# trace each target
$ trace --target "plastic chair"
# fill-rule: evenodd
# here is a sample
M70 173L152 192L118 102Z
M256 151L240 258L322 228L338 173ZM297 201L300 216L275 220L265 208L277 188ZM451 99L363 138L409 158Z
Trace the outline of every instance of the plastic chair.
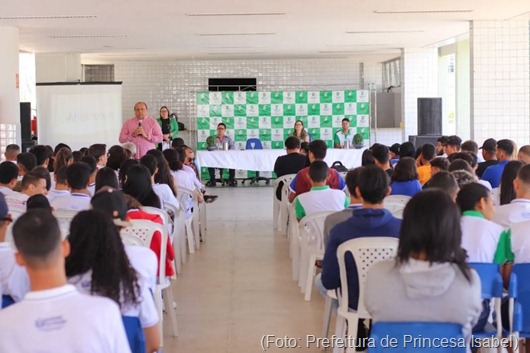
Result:
M2 295L2 300L1 307L2 309L7 307L15 303L15 302L11 296L7 295Z
M349 294L348 290L342 290L338 298L339 306L337 311L336 336L343 337L350 336L355 340L356 338L359 319L369 319L370 315L364 305L364 286L367 272L371 265L386 259L395 257L398 246L398 238L388 237L363 237L349 240L341 244L337 250L337 256L339 265L341 284L342 288L349 287L345 257L348 252L353 256L357 269L359 284L359 297L357 311L350 309L349 300ZM340 348L337 345L334 349L334 353L340 352ZM327 316L332 313L326 313Z
M78 211L66 210L55 210L54 209L53 214L58 221L60 230L63 237L64 238L68 235L70 226L70 224L73 218L77 215Z
M164 205L166 211L169 215L173 217L174 229L174 239L178 234L178 249L180 252L180 257L183 265L186 263L187 256L186 249L186 241L185 218L185 212L181 206L179 210L171 204ZM175 243L175 239L173 245L176 252Z
M186 236L188 240L188 245L190 253L194 253L196 248L198 250L200 247L201 236L200 232L199 205L198 201L193 191L188 189L182 188L178 188L178 199L181 206L183 212L181 212L185 215L184 222L185 226ZM186 214L186 209L190 200L191 200L192 204L192 214L190 215ZM204 239L206 234L203 234Z
M377 322L372 325L370 337L368 341L368 353L383 353L387 352L404 353L425 353L434 352L466 353L466 344L461 325L451 323L417 322ZM445 345L440 344L442 339L446 339L449 344ZM415 338L420 338L419 343L410 342ZM392 342L396 344L384 344L384 342Z
M323 232L325 219L334 212L324 211L326 212L320 212L306 216L299 221L300 249L300 265L298 282L302 289L302 292L305 293L304 299L310 302L312 292L313 282L316 272L315 264L316 260L322 260L324 255Z
M292 181L296 174L287 174L277 178L274 183L273 188L273 195L272 193L273 201L273 225L274 229L277 229L282 232L285 228L280 227L280 221L286 220L287 216L287 209L282 207L282 202L285 199L282 191L282 201L278 200L276 196L276 190L279 184L283 182L283 185L288 184ZM282 189L283 192L283 186Z
M518 337L526 338L530 338L530 263L522 263L520 264L515 264L512 269L509 288L509 306L510 328L511 333L517 334Z
M290 191L289 187L291 182L295 175L291 174L292 178L287 179L282 188L281 194L282 198L280 204L280 209L278 223L278 230L281 232L287 232L289 223L289 217L290 213L289 212L290 206L289 197Z
M403 211L406 205L411 198L410 196L402 195L390 195L384 198L384 208L390 211L394 217L401 219L403 218Z
M167 233L167 229L161 225L148 220L131 220L132 226L124 228L120 232L122 239L125 244L149 247L153 236L156 231L159 231L162 237L160 253L159 270L157 285L154 296L160 320L159 330L161 339L163 338L163 306L165 306L170 318L173 336L178 336L178 330L175 310L173 310L173 294L171 282L165 275L166 257L166 250L168 238Z
M259 149L262 150L263 148L262 141L257 138L251 138L246 141L246 150L255 149L255 150ZM244 185L246 180L250 180L250 185L257 183L261 180L265 181L267 185L270 183L270 178L262 177L260 176L259 171L255 171L256 174L254 178L246 178L242 180L242 184Z
M496 317L501 317L501 302L503 295L503 284L502 277L499 271L499 267L497 264L489 263L468 263L469 266L477 271L481 281L481 295L482 299L492 300ZM474 337L487 338L496 337L500 339L502 336L502 325L498 325L497 329L491 325L487 325L483 331L479 332L473 332Z
M145 353L145 338L143 330L140 321L138 317L128 316L122 316L122 319L127 337L131 351L131 353Z
M297 281L299 277L300 261L300 247L299 224L296 217L295 207L291 206L289 208L289 218L290 220L288 228L288 235L290 242L290 254L292 261L292 280Z

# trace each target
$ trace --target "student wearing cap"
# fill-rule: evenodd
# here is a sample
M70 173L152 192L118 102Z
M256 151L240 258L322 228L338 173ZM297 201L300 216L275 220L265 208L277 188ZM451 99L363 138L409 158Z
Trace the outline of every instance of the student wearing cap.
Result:
M497 142L494 138L490 138L485 140L483 144L479 149L483 150L482 151L482 157L484 160L484 162L478 163L478 167L476 171L476 175L481 178L484 172L489 166L496 165L498 162L496 156L496 146Z
M29 290L29 279L25 268L16 263L14 254L15 252L10 244L6 240L6 234L8 226L11 224L12 220L3 194L0 192L0 295L6 296L6 302L1 306L3 307L10 301L16 302L20 301Z
M482 175L481 179L489 182L492 188L496 188L499 186L503 171L506 164L513 159L513 155L515 148L514 142L508 139L504 139L497 141L496 150L496 157L498 161L497 165L488 166Z
M29 276L31 290L20 302L0 311L0 352L41 352L130 353L130 350L118 305L110 299L85 295L78 292L74 286L67 284L65 269L65 258L70 252L69 242L61 239L58 222L49 211L33 209L21 216L13 226L14 241L18 251L15 255L16 262L26 268Z
M519 169L516 179L514 181L514 186L516 198L509 203L498 207L494 218L494 222L507 228L512 226L513 224L525 221L530 220L530 165L526 165Z
M461 148L462 141L460 137L455 135L452 135L448 137L444 146L444 151L448 158L451 154L453 154L459 152L460 152Z

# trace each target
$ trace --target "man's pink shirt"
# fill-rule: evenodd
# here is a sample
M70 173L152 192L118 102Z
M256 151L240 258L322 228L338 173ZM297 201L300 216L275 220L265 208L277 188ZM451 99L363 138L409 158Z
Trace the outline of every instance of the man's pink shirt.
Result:
M132 142L137 146L136 158L138 159L145 155L150 150L156 148L155 144L163 142L163 135L161 129L157 121L149 117L142 119L142 126L149 137L147 139L142 136L133 137L132 134L138 128L138 124L140 120L134 117L125 122L121 130L119 139L120 143Z

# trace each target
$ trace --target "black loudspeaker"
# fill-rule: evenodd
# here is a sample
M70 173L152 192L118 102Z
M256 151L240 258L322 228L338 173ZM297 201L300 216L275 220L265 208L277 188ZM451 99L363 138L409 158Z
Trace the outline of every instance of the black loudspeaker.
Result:
M409 142L413 143L416 149L427 143L431 143L432 144L436 147L437 143L437 139L442 136L440 135L436 136L432 135L423 136L411 135L409 137Z
M442 135L442 98L417 98L418 126L418 136L433 135Z
M21 102L20 105L20 113L21 135L21 140L24 141L31 141L31 103L27 102Z

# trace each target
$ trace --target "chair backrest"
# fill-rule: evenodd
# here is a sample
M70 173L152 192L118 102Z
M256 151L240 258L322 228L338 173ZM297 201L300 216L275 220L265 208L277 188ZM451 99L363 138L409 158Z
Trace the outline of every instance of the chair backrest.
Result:
M282 177L284 182L281 193L282 197L282 202L283 204L285 201L286 205L289 201L288 202L290 191L289 186L291 185L290 184L296 175L297 174L289 174ZM278 179L277 182L279 182Z
M526 263L524 264L515 264L513 267L510 282L510 296L515 297L516 304L521 312L521 319L522 321L520 329L521 330L526 333L530 332L530 263Z
M503 294L503 284L502 277L499 270L499 265L492 263L468 263L469 266L477 271L481 281L481 295L482 299L502 298Z
M132 226L123 228L120 233L123 242L128 245L143 246L149 248L154 234L157 230L161 235L161 244L159 264L159 279L163 279L165 276L165 271L166 253L168 237L167 234L167 230L161 225L148 220L131 220Z
M177 197L179 202L182 209L185 210L187 206L191 199L191 201L192 205L194 214L198 214L198 202L197 198L195 194L192 190L180 187L178 189L178 195Z
M143 330L140 321L138 317L128 316L122 316L122 319L127 337L131 351L131 353L145 353L145 338Z
M390 195L384 198L384 208L390 211L394 217L401 219L403 218L403 211L406 205L411 198L410 196L402 195Z
M303 217L299 222L299 229L300 235L307 235L300 238L307 240L307 245L314 251L319 254L324 252L323 235L325 219L331 214L336 213L333 211L322 211L324 212L319 212Z
M244 147L248 150L249 149L263 149L263 145L260 139L256 138L248 138L246 142L246 147ZM254 147L252 147L252 144L254 144Z
M356 264L359 283L359 293L358 312L361 317L370 317L364 306L364 286L366 279L366 275L370 266L383 260L395 257L397 252L398 244L398 238L388 237L362 237L360 238L352 239L345 242L340 245L337 250L337 255L340 271L341 285L344 289L344 283L349 287L345 257L347 253L351 253ZM339 305L344 312L348 311L349 305L348 290L342 290Z
M167 229L167 230L170 235L173 229L173 222L171 218L167 212L166 211L159 208L148 206L143 206L142 205L141 210L151 214L155 214L160 216L163 222L164 228Z
M368 343L368 353L393 352L416 352L420 353L437 352L466 353L466 342L463 332L462 326L453 323L419 322L377 322L372 325L370 337ZM441 340L447 340L447 344L443 345Z
M59 227L61 231L62 236L65 237L68 235L69 231L70 224L72 220L79 211L69 210L55 210L54 209L53 214L56 218L58 221Z

